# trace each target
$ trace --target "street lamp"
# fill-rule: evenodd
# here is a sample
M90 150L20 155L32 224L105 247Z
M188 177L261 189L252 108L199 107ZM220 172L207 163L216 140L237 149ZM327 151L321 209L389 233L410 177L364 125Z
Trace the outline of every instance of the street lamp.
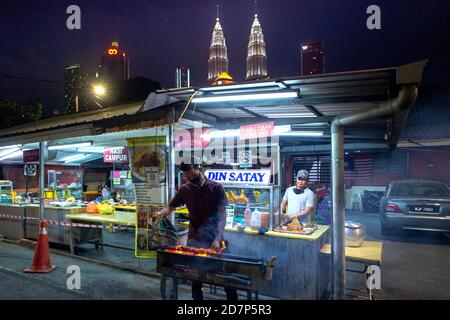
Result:
M106 91L104 86L102 85L95 85L94 88L94 93L99 96L103 96L104 95Z
M95 96L104 96L106 92L104 85L100 84L98 84L93 86L93 92ZM75 112L78 113L79 111L79 98L78 93L76 93L75 98Z

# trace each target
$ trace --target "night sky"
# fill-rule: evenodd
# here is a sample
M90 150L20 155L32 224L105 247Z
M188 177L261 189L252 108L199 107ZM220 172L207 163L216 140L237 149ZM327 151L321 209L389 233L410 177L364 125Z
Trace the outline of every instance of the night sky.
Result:
M80 63L94 71L104 51L115 38L130 57L131 76L144 76L159 81L163 87L175 87L175 67L185 65L191 69L191 81L194 86L206 85L208 49L216 14L216 4L220 3L220 18L227 42L230 74L239 82L245 78L247 44L254 12L254 0L176 0L154 1L132 0L10 1L0 3L0 74L20 76L57 81L59 83L44 83L14 79L0 76L0 96L23 101L35 98L41 99L49 109L64 109L64 66L73 63ZM332 72L395 66L426 58L430 59L424 79L426 83L450 83L450 0L258 0L258 11L266 42L268 58L268 72L271 77L291 76L300 74L300 61L299 50L301 41L325 40L325 72ZM382 30L371 31L366 28L366 8L373 3L382 8ZM82 29L71 31L66 28L66 8L72 4L80 5Z

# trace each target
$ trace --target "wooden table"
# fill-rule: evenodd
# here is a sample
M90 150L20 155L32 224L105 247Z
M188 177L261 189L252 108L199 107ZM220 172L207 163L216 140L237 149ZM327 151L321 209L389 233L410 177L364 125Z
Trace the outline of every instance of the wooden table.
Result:
M117 212L114 214L110 215L88 214L84 213L80 214L70 214L66 215L66 218L71 220L71 222L83 223L84 222L92 223L100 225L103 224L115 224L127 226L136 226L136 213L132 212ZM73 237L73 227L71 227L70 236L70 248L71 254L75 253L74 246L75 248ZM99 231L99 240L96 246L103 246L103 240L102 229L98 229Z
M382 251L383 247L382 242L374 241L364 241L360 247L345 247L345 253L346 261L363 264L365 268L361 271L349 269L346 270L350 272L361 273L365 273L368 277L367 271L369 266L375 265L381 267L382 261ZM325 244L320 251L323 254L331 255L331 244ZM369 295L369 300L374 300L371 288L366 288Z

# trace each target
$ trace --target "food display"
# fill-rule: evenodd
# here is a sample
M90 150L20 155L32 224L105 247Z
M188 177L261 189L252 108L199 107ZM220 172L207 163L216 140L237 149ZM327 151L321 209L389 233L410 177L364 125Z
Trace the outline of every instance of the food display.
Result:
M314 225L308 226L303 225L297 218L294 218L290 223L284 224L281 225L273 229L276 230L274 231L289 233L294 233L306 235L312 234L318 227Z
M72 197L79 199L83 199L83 174L81 170L48 170L48 185L49 189L56 192L56 198L53 196L55 200L58 199L66 199Z
M303 224L300 223L296 217L292 222L287 225L287 231L292 231L297 232L302 231L303 227Z
M228 202L228 203L233 204L233 203L238 204L248 204L250 201L246 194L244 189L241 189L239 195L236 195L234 191L232 190L229 192L231 193L225 192Z
M225 185L224 187L227 200L229 205L232 205L234 214L233 223L233 227L250 227L251 225L250 221L253 213L258 212L261 218L260 227L266 228L270 228L271 205L270 196L270 188L242 185Z

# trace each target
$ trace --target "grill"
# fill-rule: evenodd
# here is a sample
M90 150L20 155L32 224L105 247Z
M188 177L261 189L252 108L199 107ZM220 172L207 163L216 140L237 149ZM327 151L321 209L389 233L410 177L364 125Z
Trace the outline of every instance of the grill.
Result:
M254 259L235 255L216 252L211 249L202 249L179 246L174 247L168 247L157 250L157 270L161 275L161 297L166 300L166 284L167 278L173 278L172 289L170 298L174 299L178 299L178 284L180 279L200 281L215 286L221 286L246 291L248 300L252 298L252 294L255 293L255 298L258 299L258 293L264 281L271 281L273 269L276 256L269 259Z

